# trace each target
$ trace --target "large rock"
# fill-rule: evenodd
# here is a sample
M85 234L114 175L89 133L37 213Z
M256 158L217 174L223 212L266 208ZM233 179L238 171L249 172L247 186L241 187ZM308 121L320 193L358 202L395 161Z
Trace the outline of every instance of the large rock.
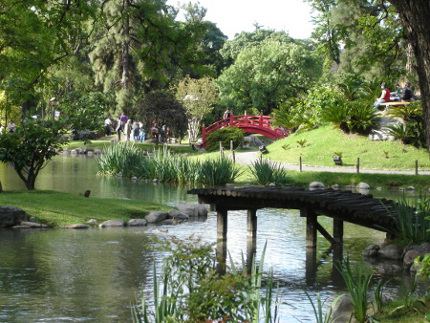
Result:
M147 225L147 221L144 219L132 219L128 222L128 226L132 227L145 226Z
M124 220L107 220L99 225L100 228L115 227L124 227L126 224Z
M145 220L149 223L156 223L164 221L167 218L168 214L167 212L161 211L154 211L145 216Z
M26 221L28 218L26 212L22 209L11 206L0 206L0 228L7 228L12 227L18 225L23 221Z
M190 217L207 217L208 213L208 210L206 206L201 204L184 204L182 205L177 205L178 210L183 213L187 214Z
M168 216L170 219L182 221L187 221L189 219L189 215L178 210L173 209L168 212Z
M397 260L402 258L403 250L404 249L392 243L381 247L381 248L379 251L379 255L385 258Z
M70 225L60 226L60 228L65 229L75 229L79 230L84 229L89 229L89 226L84 224L74 224Z
M309 189L312 190L324 189L325 187L326 186L323 183L319 182L314 181L316 182L311 182L309 185Z

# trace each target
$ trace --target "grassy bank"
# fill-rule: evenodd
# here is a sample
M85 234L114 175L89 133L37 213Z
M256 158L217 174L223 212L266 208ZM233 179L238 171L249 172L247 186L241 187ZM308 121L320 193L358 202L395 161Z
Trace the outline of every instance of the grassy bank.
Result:
M36 217L38 222L47 224L54 227L72 224L85 223L91 219L96 219L99 223L106 220L113 219L121 219L127 221L133 218L142 218L152 211L165 210L172 209L170 207L139 200L128 200L85 197L81 195L51 191L12 191L0 193L0 205L6 205L18 207L26 211L30 217Z
M74 140L70 141L65 148L70 150L85 146L86 147L96 149L103 149L107 145L111 145L113 140L114 142L117 138L116 135L102 137L96 140L92 140L86 143L84 141ZM170 144L166 146L168 146L170 150L174 151L175 153L188 154L195 154L196 152L190 145L186 144ZM143 143L137 142L133 142L135 146L143 150L153 150L158 148L162 149L163 144L156 145L152 143L148 143L144 142Z
M340 130L328 125L309 131L305 131L274 142L266 147L270 150L266 157L280 162L293 163L298 164L300 155L304 164L315 166L334 166L332 157L337 153L341 153L343 162L345 166L355 166L357 162L357 158L360 158L360 164L361 168L372 169L394 169L401 170L414 169L415 165L415 160L418 160L419 168L429 170L430 166L429 154L427 150L414 148L413 146L405 145L398 141L374 141L370 140L366 137L346 134Z

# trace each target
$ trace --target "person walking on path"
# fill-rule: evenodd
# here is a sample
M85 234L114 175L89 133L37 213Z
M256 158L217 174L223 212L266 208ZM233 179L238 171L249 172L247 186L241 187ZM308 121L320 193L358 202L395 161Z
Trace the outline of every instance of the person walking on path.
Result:
M130 141L130 137L132 133L132 120L130 119L128 119L124 127L124 133L126 137L126 141L128 142Z

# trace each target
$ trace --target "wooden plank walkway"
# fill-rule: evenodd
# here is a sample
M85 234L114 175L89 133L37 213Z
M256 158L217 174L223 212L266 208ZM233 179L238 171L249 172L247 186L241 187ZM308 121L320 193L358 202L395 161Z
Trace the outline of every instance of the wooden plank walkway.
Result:
M295 189L287 189L272 187L247 187L245 188L202 188L189 190L188 193L198 195L200 203L211 204L213 210L245 210L267 208L280 208L289 209L310 210L317 215L324 215L328 217L387 232L383 228L392 228L394 224L393 216L397 215L394 209L395 201L384 199L377 199L370 195L330 189L313 190Z

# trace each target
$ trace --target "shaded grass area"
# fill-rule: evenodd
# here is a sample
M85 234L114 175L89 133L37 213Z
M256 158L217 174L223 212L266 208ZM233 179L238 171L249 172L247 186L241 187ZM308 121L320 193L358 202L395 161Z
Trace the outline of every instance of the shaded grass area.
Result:
M171 207L143 201L139 200L128 200L85 197L82 195L78 195L53 191L8 191L0 194L0 205L7 205L17 207L25 210L30 217L36 217L38 222L47 224L54 227L64 225L84 223L91 219L95 219L99 222L111 219L121 219L127 221L133 218L142 218L152 211L165 210L170 210Z
M164 146L168 146L169 150L170 150L176 153L187 154L197 154L196 150L193 150L190 145L167 144L169 145L162 144L158 144L158 146L152 143L147 143L133 142L136 147L143 150L153 150L161 148ZM103 137L99 139L95 140L91 140L90 142L84 143L84 141L70 141L66 147L70 150L85 146L86 147L96 149L103 149L106 145L110 145L113 143L110 141L116 139L116 136L110 136L108 137Z
M396 169L401 170L414 169L416 159L420 169L430 169L430 163L429 154L426 149L418 149L409 145L405 145L398 141L373 141L363 136L345 134L340 130L327 125L310 131L306 131L291 135L287 138L276 141L266 147L269 149L268 158L279 162L298 164L301 155L303 164L314 166L334 166L332 157L337 153L341 153L344 166L354 166L357 162L357 158L360 158L360 164L362 168L373 169Z

